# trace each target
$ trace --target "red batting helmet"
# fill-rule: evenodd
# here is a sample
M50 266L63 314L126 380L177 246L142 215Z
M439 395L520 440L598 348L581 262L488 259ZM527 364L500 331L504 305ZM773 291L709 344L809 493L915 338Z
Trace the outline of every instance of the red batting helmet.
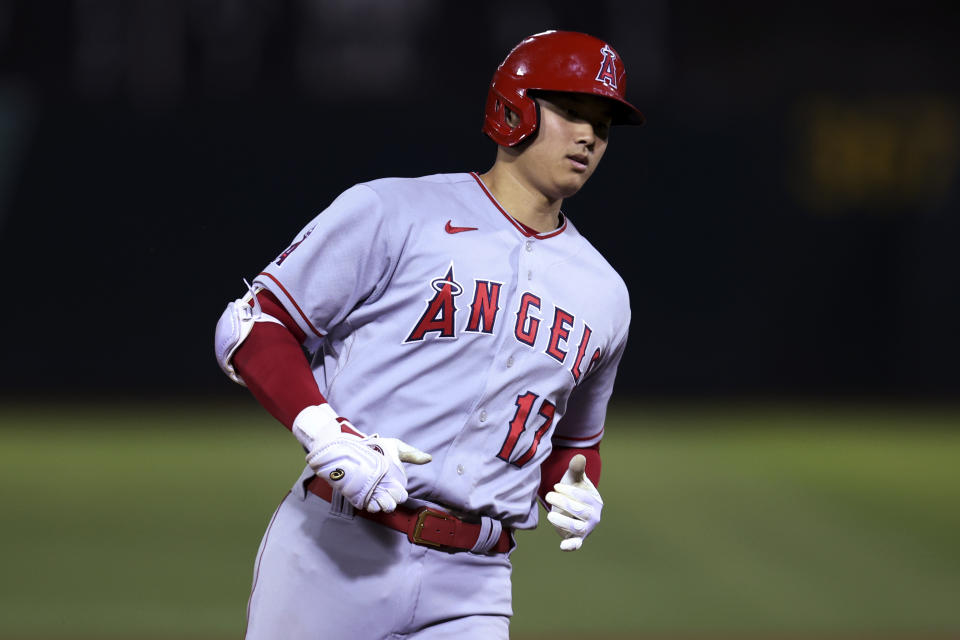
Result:
M625 99L626 75L623 63L616 51L606 42L584 33L565 31L547 31L526 38L512 50L494 73L487 99L482 130L499 145L514 146L535 132L538 125L538 107L535 100L529 95L530 91L552 91L581 93L600 96L615 101L618 107L614 113L613 124L643 125L644 115ZM505 106L519 116L519 124L513 128L507 123Z

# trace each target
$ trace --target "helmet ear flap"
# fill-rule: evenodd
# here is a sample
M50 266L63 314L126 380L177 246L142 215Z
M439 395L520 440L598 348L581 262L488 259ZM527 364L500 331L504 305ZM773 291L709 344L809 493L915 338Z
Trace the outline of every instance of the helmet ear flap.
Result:
M528 95L521 94L511 98L506 95L494 85L489 90L485 114L485 118L483 130L498 144L502 146L513 147L534 133L537 129L540 115L538 102ZM517 116L517 122L513 127L508 120L508 110Z
M541 113L540 104L536 99L530 98L534 108L533 110L532 127L531 132L526 136L522 142L525 144L532 142L536 137L539 130L539 124L541 121Z

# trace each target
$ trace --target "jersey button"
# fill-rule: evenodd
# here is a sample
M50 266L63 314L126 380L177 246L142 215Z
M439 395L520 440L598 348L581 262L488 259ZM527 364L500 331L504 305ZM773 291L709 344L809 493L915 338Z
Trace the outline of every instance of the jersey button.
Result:
M487 413L485 410L481 410L479 417L480 422L485 422L487 419Z
M464 471L464 468L462 464L458 464L456 468L458 475L463 475Z
M511 356L507 359L506 363L506 367L509 368L513 366L514 362L514 360L512 356Z
M533 249L533 245L532 241L528 240L527 240L525 244L525 248L527 252L531 252Z

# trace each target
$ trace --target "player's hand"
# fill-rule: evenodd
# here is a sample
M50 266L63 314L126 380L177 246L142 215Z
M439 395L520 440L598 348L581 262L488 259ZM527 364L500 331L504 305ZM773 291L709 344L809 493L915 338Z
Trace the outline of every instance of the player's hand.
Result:
M575 551L581 547L585 538L589 535L600 521L603 501L595 486L585 474L586 458L581 454L577 454L571 460L568 468L560 482L554 486L555 491L546 494L545 500L552 506L546 517L563 539L559 547L564 551Z
M407 477L402 463L425 464L432 460L432 456L396 438L382 438L375 434L366 439L369 446L375 450L383 452L389 464L389 468L375 487L371 496L364 508L370 512L384 511L389 513L395 510L398 504L405 502L409 496L406 490Z
M294 419L291 431L307 452L306 461L316 475L322 478L349 501L355 508L375 512L381 511L390 512L407 499L405 470L402 463L423 464L430 462L431 456L396 438L381 438L377 435L367 436L358 431L348 420L339 416L327 403L305 407Z
M344 433L339 436L321 444L307 454L306 459L314 473L325 480L357 509L364 509L370 512L391 512L409 496L406 490L407 477L402 462L425 464L431 460L431 456L397 439L380 437L376 435L364 437Z

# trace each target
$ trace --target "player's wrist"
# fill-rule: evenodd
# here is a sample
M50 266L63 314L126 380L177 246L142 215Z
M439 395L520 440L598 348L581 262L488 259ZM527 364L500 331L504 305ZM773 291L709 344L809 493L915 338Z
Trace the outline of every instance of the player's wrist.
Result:
M309 406L300 411L294 420L291 431L301 445L308 451L312 451L326 444L343 435L342 424L346 421L338 415L328 403Z

